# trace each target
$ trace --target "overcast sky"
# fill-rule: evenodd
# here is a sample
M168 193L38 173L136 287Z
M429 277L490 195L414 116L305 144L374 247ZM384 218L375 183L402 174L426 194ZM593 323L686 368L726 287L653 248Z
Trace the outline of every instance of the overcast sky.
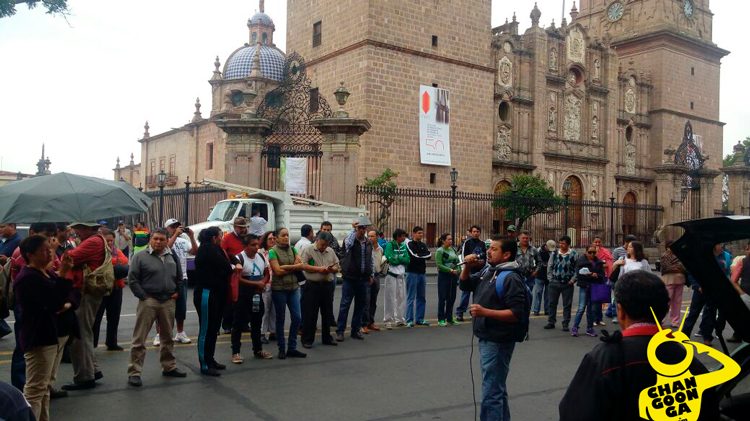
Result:
M71 14L66 18L45 14L41 6L31 11L19 4L16 16L0 19L0 170L33 173L44 141L53 172L65 171L111 178L116 156L126 165L131 152L135 153L136 163L140 161L140 145L135 141L142 136L144 121L149 120L152 135L186 124L193 116L195 97L201 97L205 118L210 112L210 87L207 81L212 75L214 58L218 55L222 63L231 52L248 41L247 19L257 10L258 0L132 0L125 2L93 0L69 0ZM743 94L748 91L744 77L750 63L750 49L744 41L743 30L750 6L746 1L712 0L711 6L714 16L714 42L732 52L722 63L721 120L725 122L724 150L727 154L738 140L750 135L750 111ZM501 24L516 11L523 30L530 25L531 0L493 0L492 26ZM267 0L266 11L276 23L275 43L285 50L286 0ZM544 27L554 18L559 26L563 0L538 0Z

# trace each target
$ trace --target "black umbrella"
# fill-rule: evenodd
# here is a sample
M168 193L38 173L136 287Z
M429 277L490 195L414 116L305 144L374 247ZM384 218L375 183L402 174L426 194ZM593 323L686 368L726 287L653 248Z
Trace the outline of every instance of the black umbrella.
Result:
M13 182L0 188L0 222L11 223L23 223L73 221L97 221L101 219L147 212L152 200L140 191L125 182L108 180L66 173L60 173Z

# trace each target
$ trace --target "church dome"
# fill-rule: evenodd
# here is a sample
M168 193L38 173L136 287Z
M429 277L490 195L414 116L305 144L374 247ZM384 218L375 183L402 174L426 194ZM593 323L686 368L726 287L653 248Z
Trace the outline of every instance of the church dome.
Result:
M248 77L252 69L253 61L257 49L260 48L260 61L261 71L264 77L280 82L284 79L283 71L285 62L285 54L275 47L263 45L249 45L236 50L227 60L223 75L225 80L238 79L242 79Z
M276 28L275 27L274 23L271 17L263 12L257 13L248 20L248 26L255 25L263 25L272 27Z

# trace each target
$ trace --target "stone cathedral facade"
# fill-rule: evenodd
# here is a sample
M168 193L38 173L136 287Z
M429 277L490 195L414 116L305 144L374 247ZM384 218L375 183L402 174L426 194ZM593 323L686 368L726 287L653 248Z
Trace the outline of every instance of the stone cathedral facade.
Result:
M287 0L287 54L297 53L303 60L314 93L331 97L342 81L352 94L346 106L348 113L372 125L359 139L357 162L345 183L356 185L390 167L399 173L400 187L449 189L451 168L459 170L461 191L487 193L506 190L513 174L531 173L540 175L561 194L565 185L572 199L606 201L613 196L618 203L658 205L664 207L664 224L686 218L711 216L721 205L721 162L724 124L719 119L720 60L729 53L712 42L712 16L708 0L582 0L557 24L535 5L525 16L531 27L520 33L520 16L513 14L502 26L491 27L491 0ZM137 185L168 165L193 177L226 178L232 165L226 147L228 132L214 124L243 103L232 96L254 83L259 94L280 82L284 55L273 43L274 21L262 12L249 20L251 42L231 55L222 69L218 61L211 82L213 94L210 118L203 118L197 109L194 121L183 129L159 135L146 134L141 141L143 163L116 169L115 175L132 174L127 180ZM419 85L431 85L449 90L451 97L451 167L420 164L418 108ZM181 141L196 143L188 152L176 152Z

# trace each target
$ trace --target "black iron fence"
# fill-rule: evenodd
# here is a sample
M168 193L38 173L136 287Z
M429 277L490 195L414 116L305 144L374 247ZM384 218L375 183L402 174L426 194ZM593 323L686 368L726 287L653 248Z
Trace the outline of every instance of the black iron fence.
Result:
M189 194L187 188L175 189L165 189L163 193L163 200L164 206L163 219L176 218L186 225L190 225L205 221L213 207L218 201L227 199L228 195L227 191L213 187L199 186L189 188ZM151 230L163 225L164 221L158 221L159 217L160 194L159 190L143 192L154 200L147 213L120 217L115 217L107 219L108 226L115 227L118 220L122 220L129 226L134 226L137 221L144 221ZM187 220L185 213L187 209Z
M515 209L494 207L493 203L499 198L493 194L469 193L457 191L455 199L456 234L460 238L470 225L480 225L487 237L493 233L505 233L508 227L522 222L521 230L529 230L537 245L551 238L556 240L565 233L571 237L575 246L582 246L591 242L597 235L608 246L621 245L624 235L632 234L649 246L654 245L654 234L661 222L663 210L661 206L565 199L541 203L548 211L528 217L525 221L510 220L512 213L520 213L532 206L540 205L540 200L521 197L515 198L512 205ZM357 204L368 209L372 219L387 236L396 228L410 229L417 225L424 227L426 241L433 244L442 233L451 231L451 213L454 203L450 190L435 190L402 188L390 190L357 186ZM383 203L391 205L385 209Z

